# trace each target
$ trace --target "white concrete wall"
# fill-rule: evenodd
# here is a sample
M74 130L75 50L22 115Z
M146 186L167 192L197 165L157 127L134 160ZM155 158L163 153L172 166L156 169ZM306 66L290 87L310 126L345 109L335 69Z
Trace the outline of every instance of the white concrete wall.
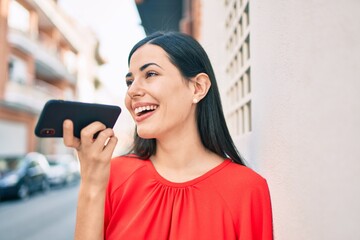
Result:
M226 13L223 1L209 0L210 1L203 0L201 4L201 9L200 9L202 17L201 24L201 35L199 40L206 51L210 59L214 69L215 73L217 79L225 81L225 63L226 59L225 44L225 40L224 42L226 32L225 29L225 21ZM220 86L225 84L224 82L218 81L219 89ZM226 98L222 95L222 100L226 102Z
M273 207L275 240L318 240L360 239L360 136L360 1L354 0L337 1L333 0L297 1L268 1L250 1L252 93L253 113L253 131L244 138L237 138L237 143L250 159L252 166L268 180L272 197ZM213 58L217 57L221 49L214 47L212 34L216 35L218 8L224 1L215 0L202 1L204 13L202 42ZM221 59L213 59L218 73L222 71Z

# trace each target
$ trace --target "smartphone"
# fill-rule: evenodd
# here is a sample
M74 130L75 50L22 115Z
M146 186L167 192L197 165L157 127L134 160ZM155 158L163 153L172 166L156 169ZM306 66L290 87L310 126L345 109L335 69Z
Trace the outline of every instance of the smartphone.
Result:
M35 128L35 135L41 138L59 138L63 137L63 124L64 120L68 119L72 120L74 127L74 136L80 138L80 133L82 129L91 123L97 121L101 122L106 125L107 128L113 128L121 112L121 108L119 106L89 103L61 100L50 100L44 105ZM95 134L94 138L96 138Z

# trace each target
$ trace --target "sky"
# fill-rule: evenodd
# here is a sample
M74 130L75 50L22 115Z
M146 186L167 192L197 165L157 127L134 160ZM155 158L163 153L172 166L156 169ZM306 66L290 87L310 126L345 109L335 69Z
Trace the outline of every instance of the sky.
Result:
M127 148L132 138L134 124L131 119L130 115L124 107L124 99L127 88L125 82L125 76L128 71L127 60L128 54L135 43L142 39L145 35L135 4L135 0L59 0L58 2L61 8L81 25L90 28L98 38L100 42L100 53L107 63L99 68L99 76L103 85L102 96L109 98L100 100L101 103L106 103L118 105L122 108L122 112L114 128L117 136L120 140L117 148L119 153Z
M59 0L59 5L73 18L80 24L93 30L100 41L100 53L105 59L107 63L99 68L99 72L100 78L109 92L114 96L119 94L123 95L126 90L125 83L125 75L127 71L127 57L129 52L134 44L145 36L134 0Z

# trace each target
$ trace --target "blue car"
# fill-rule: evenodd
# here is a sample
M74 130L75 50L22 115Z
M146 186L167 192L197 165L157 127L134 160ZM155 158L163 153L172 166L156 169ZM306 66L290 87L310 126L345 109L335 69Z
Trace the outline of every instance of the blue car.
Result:
M0 199L11 198L15 197L21 199L25 199L32 193L36 191L47 191L49 188L49 184L48 180L47 173L49 166L45 156L39 153L34 152L26 154L25 156L6 156L4 157L0 156Z

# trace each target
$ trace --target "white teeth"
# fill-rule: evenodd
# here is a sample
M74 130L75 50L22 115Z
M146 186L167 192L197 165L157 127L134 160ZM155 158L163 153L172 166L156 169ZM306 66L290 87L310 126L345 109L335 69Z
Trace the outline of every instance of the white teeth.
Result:
M146 110L148 111L150 110L154 110L158 107L154 105L149 105L147 106L146 106L135 108L134 112L138 115L140 113Z

